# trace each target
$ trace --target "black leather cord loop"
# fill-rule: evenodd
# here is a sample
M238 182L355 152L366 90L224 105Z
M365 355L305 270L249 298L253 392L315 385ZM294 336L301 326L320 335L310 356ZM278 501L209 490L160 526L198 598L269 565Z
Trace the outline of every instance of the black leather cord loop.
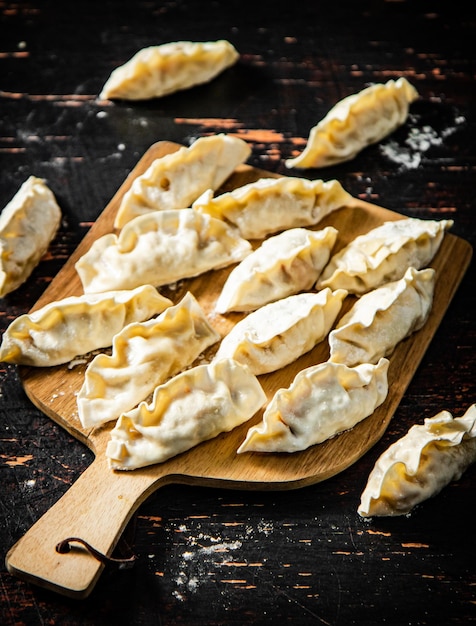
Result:
M115 558L104 555L83 539L76 537L70 537L63 540L56 545L56 551L60 554L68 554L72 549L71 543L79 543L84 546L91 555L106 566L113 566L120 570L125 569L129 569L134 566L137 557L133 555L127 558Z

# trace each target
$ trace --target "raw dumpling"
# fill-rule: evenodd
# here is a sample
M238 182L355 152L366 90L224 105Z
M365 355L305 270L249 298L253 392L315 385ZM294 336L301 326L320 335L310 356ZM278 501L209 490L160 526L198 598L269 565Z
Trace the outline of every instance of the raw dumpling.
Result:
M15 319L5 331L0 349L0 361L33 366L46 367L66 363L75 357L112 344L113 337L126 325L135 321L142 321L160 313L173 304L170 300L159 294L155 288L150 285L144 285L134 290L115 291L94 295L71 296L58 301L54 301L31 313L22 315Z
M367 146L383 139L406 121L410 104L418 98L418 91L402 76L397 81L390 80L384 84L375 84L338 102L316 126L311 129L307 144L303 152L297 158L286 160L285 165L289 168L314 168L330 166L352 159Z
M33 270L38 264L57 232L61 219L61 211L52 192L48 187L43 179L30 176L22 185L12 199L5 207L0 215L0 298L16 289L27 280Z
M224 337L216 354L216 359L228 357L248 366L254 375L258 375L274 371L288 365L307 352L326 337L341 309L343 301L347 293L344 289L333 292L328 288L320 292L296 294L269 304L252 313L236 324L229 334Z
M208 189L218 189L237 167L249 157L251 150L248 144L240 138L224 134L198 138L188 147L182 146L177 151L155 159L146 171L135 179L130 188L124 195L114 222L115 228L121 228L133 218L156 210L164 210L189 208L192 202Z
M157 386L189 365L208 347L219 340L220 336L210 325L199 304L191 293L187 293L178 304L167 309L159 316L144 322L131 323L114 337L112 355L101 354L96 356L86 370L84 383L77 396L78 414L83 427L96 426L117 418L120 414L129 410L145 399Z
M469 466L476 461L476 404L472 404L462 417L454 419L449 411L442 411L433 417L424 420L424 425L413 425L406 435L389 447L377 460L362 494L358 510L359 515L363 517L382 516L395 516L409 514L416 505L437 494L453 480L458 480Z
M216 312L223 313L234 311L252 311L263 305L311 288L330 258L331 251L335 243L338 231L330 226L322 230L316 231L300 228L287 230L266 240L230 272L216 303Z
M265 410L261 423L249 429L245 440L238 449L238 453L253 451L258 452L294 452L304 450L311 446L322 442L352 427L370 415L386 398L388 390L387 372L389 361L383 358L376 364L362 364L352 369L342 364L326 362L307 368L298 373L289 388L278 390Z
M445 233L453 224L453 220L426 220L415 218L407 218L399 220L386 222L366 233L357 237L332 257L320 276L316 286L320 289L328 286L332 289L343 288L354 294L363 294L390 281L398 280L403 277L409 267L420 269L427 266L432 260L439 248Z
M103 87L99 97L103 99L115 99L140 100L160 97L210 81L238 60L239 54L232 44L224 39L219 41L201 42L182 41L147 47L140 50L127 62L113 71Z
M432 308L435 279L435 270L431 268L420 270L409 268L402 279L388 283L361 296L352 307L339 321L336 328L329 333L330 361L353 366L362 363L375 363L382 357L390 355L398 343L422 327L425 323Z
M192 208L202 213L206 213L234 224L245 239L263 238L267 235L291 228L315 225L331 212L351 204L353 199L337 180L326 181L287 177L279 178L263 178L213 198L212 189L208 190L193 203Z
M197 366L178 375L156 389L151 404L142 402L136 409L121 415L111 435L106 451L112 469L128 470L162 462L224 432L229 431L251 418L266 403L266 396L257 378L244 366L226 358L208 365Z
M217 269L240 261L251 252L251 245L222 221L203 215L191 210L171 210L154 212L135 218L124 227L118 236L111 233L98 238L91 247L77 262L75 266L86 293L97 292L113 289L133 288L146 283L158 286L172 283L184 278L193 277L212 269Z

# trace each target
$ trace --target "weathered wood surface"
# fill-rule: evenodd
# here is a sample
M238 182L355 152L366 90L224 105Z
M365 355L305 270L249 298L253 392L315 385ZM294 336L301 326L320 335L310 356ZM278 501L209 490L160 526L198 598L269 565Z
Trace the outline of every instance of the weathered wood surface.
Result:
M319 3L228 3L226 12L216 4L204 15L202 3L188 0L177 3L32 3L0 6L0 90L0 206L5 205L30 173L46 178L65 213L61 230L42 263L22 288L0 301L2 330L14 317L32 307L149 146L162 139L183 143L210 132L235 132L253 145L250 165L287 175L283 160L303 149L309 130L338 99L369 84L405 74L423 97L413 105L408 123L378 145L370 147L349 163L305 174L310 177L337 178L354 196L409 216L456 220L451 232L475 245L474 216L474 38L476 25L447 3L341 3L324 7ZM475 399L475 276L472 262L384 436L367 454L344 472L314 485L290 492L242 491L167 484L140 506L126 532L139 559L132 571L104 572L89 599L74 602L18 579L1 569L1 624L69 623L186 624L269 624L277 619L294 624L467 624L476 618L473 524L468 504L473 499L475 467L407 518L364 521L355 513L362 489L377 456L414 423L444 408L459 416ZM23 392L15 367L2 365L0 376L0 437L2 522L0 526L3 555L65 493L92 462L92 453L32 405ZM157 101L136 104L99 102L96 97L111 70L143 46L186 38L196 40L227 38L241 51L240 63L210 84Z

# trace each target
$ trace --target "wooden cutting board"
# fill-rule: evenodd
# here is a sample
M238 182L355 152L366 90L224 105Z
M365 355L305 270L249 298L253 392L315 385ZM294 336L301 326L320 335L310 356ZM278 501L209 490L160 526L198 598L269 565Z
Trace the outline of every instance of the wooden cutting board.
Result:
M399 345L390 359L388 398L374 413L351 430L302 452L290 454L235 454L250 426L260 420L262 413L246 424L203 444L164 463L129 472L112 472L104 455L112 424L96 429L84 429L79 422L75 395L82 385L86 365L34 368L20 367L20 376L27 395L38 408L94 451L95 460L63 496L9 551L6 560L8 571L23 579L72 597L83 598L91 592L104 566L78 543L68 554L59 554L54 547L68 537L79 537L104 554L110 555L134 512L154 490L170 482L245 489L291 489L322 481L346 469L372 447L383 435L435 332L470 262L473 248L465 241L447 232L432 265L437 273L433 310L425 326ZM33 308L38 308L54 300L83 293L74 265L98 237L113 230L114 217L122 197L135 178L146 170L153 160L178 149L180 145L159 141L147 151L83 240ZM335 251L357 236L386 221L401 219L402 215L356 199L352 205L334 212L315 227L335 226L339 232ZM214 313L214 304L231 267L180 282L172 289L160 290L176 304L188 290L194 294L209 317L211 323L222 336L241 318L241 314L222 316ZM289 386L298 371L328 358L328 345L326 340L294 363L278 372L259 377L269 399L278 388ZM220 191L225 191L273 174L244 165L236 170ZM351 301L349 297L341 313L349 308ZM205 356L213 355L214 347Z

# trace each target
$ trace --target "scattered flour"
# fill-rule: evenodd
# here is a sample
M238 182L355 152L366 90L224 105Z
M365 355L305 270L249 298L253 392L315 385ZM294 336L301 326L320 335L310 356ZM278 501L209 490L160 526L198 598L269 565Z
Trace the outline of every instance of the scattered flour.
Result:
M426 125L422 127L418 126L418 120L416 116L409 116L409 121L410 127L409 134L402 145L393 139L379 145L380 152L388 159L400 166L401 170L417 169L420 166L423 156L429 149L435 146L441 146L446 138L458 130L458 128L466 122L464 116L456 116L451 125L439 132L429 125Z
M64 396L65 394L65 392L63 391L61 391L57 393L53 393L51 397L50 398L50 402L52 402L57 399Z
M191 536L187 538L188 549L182 553L177 573L174 580L177 587L173 592L174 597L181 601L185 601L187 592L196 593L200 587L201 581L210 576L213 568L219 567L232 561L232 552L240 549L242 545L241 540L225 541L222 537L209 535L200 532L195 536ZM182 525L178 529L183 532L187 529Z
M216 570L228 564L233 564L234 558L233 552L238 551L242 548L243 542L239 539L228 541L219 535L215 536L199 532L195 535L188 535L187 540L187 548L181 555L176 575L173 579L177 587L171 594L180 601L186 601L186 593L196 593L206 579L214 576ZM256 527L243 526L244 536L247 540L256 534L268 536L275 531L272 522L262 519ZM182 524L177 527L180 532L188 532L186 525Z

